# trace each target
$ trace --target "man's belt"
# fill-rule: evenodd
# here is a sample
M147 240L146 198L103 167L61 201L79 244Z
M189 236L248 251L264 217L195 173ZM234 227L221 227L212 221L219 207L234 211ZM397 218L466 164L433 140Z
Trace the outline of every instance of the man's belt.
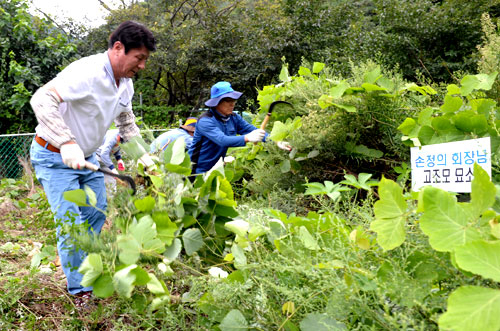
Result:
M35 140L38 144L52 152L60 153L60 149L55 147L42 138L37 135L35 136Z

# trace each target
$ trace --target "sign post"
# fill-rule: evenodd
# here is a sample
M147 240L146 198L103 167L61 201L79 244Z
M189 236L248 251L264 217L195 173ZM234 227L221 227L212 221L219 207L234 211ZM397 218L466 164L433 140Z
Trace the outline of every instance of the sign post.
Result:
M475 139L416 147L411 148L411 165L412 189L417 192L421 187L429 185L453 192L466 193L471 192L471 182L473 178L473 166L475 162L484 169L491 178L491 148L490 137Z

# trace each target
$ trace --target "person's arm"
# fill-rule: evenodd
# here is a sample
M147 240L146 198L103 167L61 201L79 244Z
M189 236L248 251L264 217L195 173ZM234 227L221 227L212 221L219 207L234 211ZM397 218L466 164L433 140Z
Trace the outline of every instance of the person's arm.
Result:
M131 110L127 111L121 113L115 120L116 126L119 130L120 135L123 139L125 143L133 137L137 136L141 136L140 131L135 122L135 116Z
M30 103L37 119L39 127L36 133L42 135L53 146L60 149L61 158L64 164L74 169L81 169L85 168L85 156L80 146L76 143L76 139L69 128L64 121L59 110L59 105L63 101L56 89L47 85L37 90L31 99Z
M39 124L37 132L40 135L56 148L61 148L62 145L69 142L75 142L75 137L65 122L59 110L59 104L63 101L54 87L51 87L47 84L37 90L30 100L30 103Z
M233 115L238 129L238 133L242 135L245 135L253 131L258 129L258 128L244 120L240 115L236 114L234 115ZM268 133L266 131L263 141L265 142L267 137L268 137Z
M103 144L100 148L100 158L102 163L111 170L114 169L114 165L111 159L110 155L112 154L112 150L114 146L116 143L116 138L113 137L108 134L107 136L106 134L105 140Z
M245 145L245 138L243 135L239 136L230 136L226 135L219 128L212 118L203 118L198 121L196 129L198 131L204 136L216 144L225 147L239 147Z

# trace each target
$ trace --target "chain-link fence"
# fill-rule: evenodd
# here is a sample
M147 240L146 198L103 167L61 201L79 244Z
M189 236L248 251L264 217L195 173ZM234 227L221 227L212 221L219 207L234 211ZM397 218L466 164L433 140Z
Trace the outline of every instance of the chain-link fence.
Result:
M19 159L27 161L29 157L29 151L31 143L35 134L33 133L29 133L25 134L18 134L0 135L0 178L18 178L22 176L23 172L23 168L19 160Z
M27 133L25 134L14 134L0 135L0 178L20 178L23 174L23 167L20 161L29 161L29 152L31 143L35 135L34 133ZM150 140L149 137L156 137L166 130L143 130L142 133L146 141Z

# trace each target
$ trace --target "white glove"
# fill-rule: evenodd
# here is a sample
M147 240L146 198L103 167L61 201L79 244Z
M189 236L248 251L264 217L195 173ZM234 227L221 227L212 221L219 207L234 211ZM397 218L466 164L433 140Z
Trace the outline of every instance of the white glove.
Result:
M277 144L278 147L283 150L287 151L291 151L292 147L291 146L288 142L284 141L278 141Z
M223 161L225 164L230 163L231 163L236 159L232 156L228 156L224 157Z
M156 169L156 165L151 157L148 153L146 153L138 159L138 164L142 164L145 170L149 171L153 171Z
M111 169L111 173L112 172L115 174L119 174L117 169L115 168Z
M256 129L245 135L245 140L248 142L259 142L263 140L265 136L265 131L261 129Z
M119 171L124 171L125 169L124 161L121 159L117 161L117 167Z
M75 169L81 169L85 168L85 159L84 154L82 150L78 144L74 143L65 143L60 148L60 152L63 163L69 167Z

